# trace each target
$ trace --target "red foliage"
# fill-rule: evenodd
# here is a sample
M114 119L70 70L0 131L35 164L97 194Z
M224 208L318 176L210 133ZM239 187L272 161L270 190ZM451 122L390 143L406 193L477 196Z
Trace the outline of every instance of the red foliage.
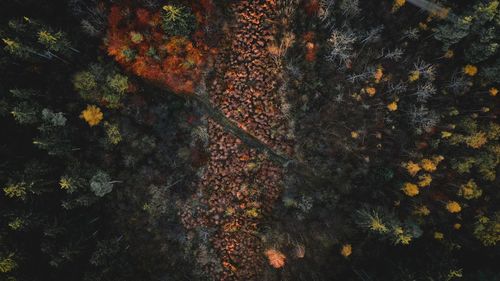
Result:
M213 15L213 11L215 10L215 6L212 0L201 0L197 1L191 1L191 7L194 12L197 19L200 24L206 24L208 19L212 17Z
M317 46L317 45L311 42L308 42L306 45L306 54L305 58L308 62L312 62L316 60Z
M150 20L150 12L145 9L140 8L136 10L137 21L139 26L145 26L149 24Z
M319 7L319 1L317 0L308 0L305 5L305 10L308 15L311 16L318 13Z
M305 33L304 32L303 38L304 42L310 42L314 41L314 40L316 36L315 32L313 31L309 31Z
M306 52L305 59L310 62L315 61L316 59L317 50L318 50L317 44L314 43L315 36L314 32L311 31L304 34L303 37L305 44L306 48Z
M206 64L207 58L213 51L204 44L205 35L202 30L197 30L194 34L192 40L186 37L177 37L166 38L160 24L161 20L160 12L151 12L143 8L134 8L115 5L111 8L108 19L107 51L118 63L138 76L167 87L179 94L192 94ZM214 8L211 0L202 1L193 1L192 6L200 25L206 20L205 12ZM131 41L135 35L135 42Z

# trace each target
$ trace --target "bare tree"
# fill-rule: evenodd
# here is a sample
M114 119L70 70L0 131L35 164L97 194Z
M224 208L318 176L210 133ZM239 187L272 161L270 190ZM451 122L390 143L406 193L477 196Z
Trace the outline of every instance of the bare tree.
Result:
M326 60L334 63L340 65L344 65L348 63L352 58L354 56L353 51L353 46L357 39L355 34L350 30L342 31L334 28L328 40L328 46L329 52L326 56Z

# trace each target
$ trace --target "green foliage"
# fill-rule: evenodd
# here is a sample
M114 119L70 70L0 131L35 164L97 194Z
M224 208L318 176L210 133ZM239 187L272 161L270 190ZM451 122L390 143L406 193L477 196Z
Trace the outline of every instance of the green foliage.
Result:
M129 86L128 81L128 77L119 74L115 74L115 75L107 77L107 84L111 90L112 89L115 92L123 95L128 89Z
M17 264L15 260L13 259L14 255L13 252L5 257L0 257L0 272L3 273L8 273L12 271L17 268L18 265Z
M122 136L121 136L119 128L117 124L112 124L108 122L105 122L104 125L106 131L107 139L110 144L115 145L121 142L122 140Z
M499 39L500 29L500 24L499 1L479 1L470 9L466 9L459 15L452 15L447 22L437 26L433 36L443 43L443 50L447 50L457 43L464 42L468 39L469 42L465 48L465 60L471 63L476 63L484 61L496 54L500 43Z
M318 1L318 12L311 15L298 8L295 16L275 19L290 23L294 42L283 62L283 99L289 100L288 117L296 146L292 157L312 170L313 177L294 172L295 160L285 170L283 205L275 205L271 216L265 206L246 204L243 210L227 208L226 215L266 220L261 233L250 233L287 256L285 266L266 275L262 280L423 280L497 280L496 269L482 260L497 260L498 254L481 246L498 246L500 217L496 210L500 150L497 101L486 92L492 87L499 88L500 62L498 55L499 22L498 1L439 1L452 8L448 21L433 20L424 23L425 15L406 2L396 16L389 10L394 1L342 1ZM0 112L4 143L0 143L0 182L3 193L0 197L0 265L1 279L33 280L41 276L61 281L76 276L81 280L156 280L168 275L171 280L195 280L191 243L178 219L183 200L192 196L192 181L198 177L192 163L194 150L204 164L209 142L204 118L187 125L195 104L163 95L151 86L131 78L95 55L103 38L82 38L76 26L56 26L60 23L86 21L85 29L96 36L104 34L106 22L100 16L108 12L108 2L71 0L69 4L79 6L78 18L57 10L57 18L42 19L54 28L27 18L0 27L0 55L1 91L15 89L0 97ZM197 22L189 8L174 4L165 6L159 24L169 36L186 36L192 33ZM98 105L107 114L102 126L88 128L78 117L88 103ZM36 14L46 3L28 0L1 5L22 6L25 14ZM424 170L422 159L431 159L433 154L446 157L435 171ZM400 191L403 182L411 182L420 192L412 198ZM199 240L209 246L212 227L200 227ZM150 16L153 7L161 9L161 0L140 0L133 5L146 4ZM317 53L316 61L303 61L304 51L312 45ZM143 44L147 37L141 29L130 34L134 43ZM444 205L451 199L461 206L461 213L449 213ZM259 202L259 183L251 183L246 191ZM145 50L151 59L158 59L165 49L152 47ZM463 65L477 63L477 76L463 74ZM352 244L352 253L347 259L338 251L343 244ZM260 170L269 164L252 161L243 170ZM413 177L402 164L411 160L418 170ZM126 46L120 50L130 61L138 54ZM194 137L193 127L204 129L202 145ZM284 12L292 11L295 1L284 1ZM66 60L76 58L72 63L54 64L50 59ZM132 103L127 99L127 91L137 89ZM436 46L455 51L448 58ZM201 249L206 260L213 254L208 247ZM433 184L419 186L425 175ZM367 86L377 90L373 96L366 95ZM72 46L84 46L77 57ZM56 0L60 7L66 8L66 1ZM418 72L415 82L407 76ZM276 33L278 48L282 31ZM30 87L36 90L19 89L15 87ZM380 79L373 78L380 69ZM398 105L388 110L388 103Z
M19 124L24 125L34 124L38 122L39 120L38 114L39 114L38 108L34 105L26 101L21 101L20 103L13 107L11 113L14 118Z
M469 34L472 23L472 18L469 16L463 16L465 17L459 18L453 23L448 23L438 26L434 35L435 38L443 43L443 50L447 50L453 45L459 42L463 39Z
M394 244L409 245L412 240L421 236L422 232L421 228L417 224L412 221L401 222L394 214L374 209L370 210L365 208L364 209L358 210L355 218L356 224L370 232L377 234L382 238L390 239Z
M30 185L29 185L24 182L20 182L18 183L13 183L9 184L3 188L3 190L6 196L10 198L17 198L22 199L24 200L27 194L27 191Z
M21 20L11 20L9 23L9 31L2 40L4 44L4 50L8 53L20 59L51 59L55 58L59 60L64 61L63 57L68 57L77 52L71 45L64 32L53 32L50 27L31 19L25 17Z
M186 36L191 34L195 30L196 26L196 21L195 17L189 8L184 6L174 5L167 5L163 6L162 15L162 27L166 34L170 36Z
M28 59L32 52L33 52L29 47L25 46L18 42L13 39L7 38L3 38L2 40L5 45L4 50L8 53L19 58L24 59Z
M46 277L56 280L74 279L91 280L152 280L176 267L172 278L195 280L183 255L171 255L185 251L179 246L183 233L177 220L178 208L166 201L167 184L183 185L179 178L189 178L188 165L179 161L176 156L178 146L189 146L189 133L187 127L180 128L185 116L183 100L168 97L153 101L147 93L141 92L146 85L139 84L137 97L141 102L130 105L125 98L132 79L96 55L103 38L88 40L73 23L81 21L65 11L69 3L57 0L50 4L29 0L21 3L3 1L0 6L3 21L0 25L0 126L3 131L0 147L0 206L0 280L33 280ZM88 128L79 117L87 104L97 104L108 116L102 126ZM154 183L161 185L162 195L148 201L152 207L162 209L153 215L141 209L148 195L144 187ZM80 3L81 13L96 11L107 17L107 2L71 0L69 4ZM58 16L42 18L46 25L29 18L7 23L8 15L17 8L24 13L42 16L53 14ZM123 167L122 163L129 157L135 158L134 167ZM114 178L127 183L116 189ZM72 49L73 45L82 45L82 52ZM153 111L156 106L162 106L161 110ZM166 222L177 227L165 227ZM151 93L158 90L147 88Z
M497 29L492 27L483 29L478 32L479 40L474 44L465 50L465 55L466 59L472 63L477 63L488 59L489 58L494 56L498 50L500 43L498 39L498 34L500 34L500 27L498 27L499 31L495 30Z
M458 195L463 197L468 200L473 199L479 198L482 194L482 190L478 187L474 180L470 179L467 183L462 185L458 191Z
M455 169L459 174L470 173L472 168L476 162L475 158L473 157L464 157L466 158L454 159L451 160L453 169Z
M102 104L111 109L116 109L122 105L122 100L129 87L128 77L118 73L114 67L110 66L105 66L96 64L92 64L87 70L76 73L73 79L73 85L83 99L90 102Z
M475 225L474 232L475 237L479 240L486 246L495 246L500 240L500 212L498 212L493 215L493 217L481 216L478 217Z
M47 49L53 52L61 52L63 51L71 48L69 41L65 38L65 34L61 32L53 33L47 30L40 30L38 33L38 42L45 46Z
M97 83L96 78L91 72L87 71L83 71L76 74L75 75L73 80L73 84L76 90L80 92L87 92L95 90L98 86Z
M498 59L490 65L484 67L479 76L485 79L485 81L493 81L491 82L497 81L497 80L500 75L500 59Z
M55 113L51 110L46 108L42 110L42 120L48 123L48 125L56 127L60 127L65 125L67 120L64 116L62 112Z
M37 96L36 92L30 89L11 89L9 92L11 98L16 99L16 105L12 106L10 112L13 117L19 124L24 125L28 125L37 123L40 120L39 115L40 109L38 105L30 100Z
M22 228L24 224L24 220L18 217L16 217L16 218L8 223L8 226L13 230L18 230L22 229Z
M67 131L65 126L67 121L67 119L62 112L55 113L50 109L44 108L41 113L40 123L38 127L39 135L34 139L33 143L40 148L47 151L51 155L63 155L69 152L71 149L70 143L67 136Z
M463 146L468 149L457 149L457 153L454 154L451 160L453 168L460 174L471 173L471 168L476 167L484 180L490 181L494 181L496 177L496 168L500 162L500 157L496 148L500 133L500 126L493 122L482 122L480 125L477 120L467 117L459 121L452 136L448 139L448 143L452 146Z
M96 196L101 197L109 193L113 190L113 184L116 182L113 182L108 174L102 171L99 171L91 178L90 183L90 187L92 191Z

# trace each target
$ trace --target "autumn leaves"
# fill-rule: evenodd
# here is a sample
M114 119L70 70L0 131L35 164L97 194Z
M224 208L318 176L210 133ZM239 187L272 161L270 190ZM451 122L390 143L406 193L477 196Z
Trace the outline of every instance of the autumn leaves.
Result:
M138 76L166 87L178 94L193 94L207 61L207 57L211 51L203 42L204 32L200 29L194 31L194 27L200 24L204 16L200 11L207 11L204 6L193 4L197 18L190 7L174 5L167 5L158 11L151 11L143 8L125 7L116 5L112 7L108 18L109 28L106 42L108 54L115 58L117 62ZM207 1L202 1L204 5L212 5Z

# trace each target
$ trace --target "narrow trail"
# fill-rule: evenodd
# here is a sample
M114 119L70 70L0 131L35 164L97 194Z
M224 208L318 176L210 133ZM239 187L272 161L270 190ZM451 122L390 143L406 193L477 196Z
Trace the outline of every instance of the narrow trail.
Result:
M205 271L215 280L259 280L259 273L263 271L266 265L263 246L258 234L258 228L262 218L269 214L282 189L283 172L281 165L271 160L269 156L245 145L243 141L230 133L214 119L208 119L209 147L209 160L204 174L198 183L196 195L192 198L190 206L181 216L185 227L192 230L204 229L208 234L207 244L202 247L210 247L217 259L205 260L203 266ZM231 12L235 16L226 35L226 42L221 43L224 47L215 63L215 76L208 86L210 103L240 128L274 150L289 154L293 152L293 141L288 138L287 121L280 110L282 97L279 96L280 74L281 70L276 68L267 47L273 42L277 28L276 23L277 12L276 0L248 0L231 3Z

